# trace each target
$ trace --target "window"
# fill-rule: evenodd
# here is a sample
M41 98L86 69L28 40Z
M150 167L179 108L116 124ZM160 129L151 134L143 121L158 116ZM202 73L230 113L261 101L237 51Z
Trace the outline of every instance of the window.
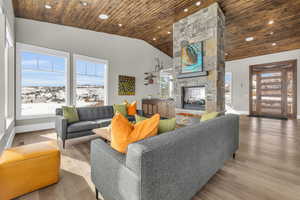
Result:
M68 95L68 84L69 54L67 53L48 49L22 44L17 44L17 84L17 117L22 118L28 118L46 116L51 116L55 114L55 109L67 104L69 100Z
M225 105L229 107L232 107L232 73L230 72L226 72L225 75Z
M107 86L106 82L107 78L107 61L105 61L89 57L78 55L74 55L75 71L74 69L75 74L74 78L75 92L74 90L75 98L74 96L76 106L98 106L105 105L107 101Z
M172 69L165 69L167 70L162 70L160 73L160 82L159 80L160 86L160 97L163 98L167 99L168 98L172 98L173 96L173 80Z

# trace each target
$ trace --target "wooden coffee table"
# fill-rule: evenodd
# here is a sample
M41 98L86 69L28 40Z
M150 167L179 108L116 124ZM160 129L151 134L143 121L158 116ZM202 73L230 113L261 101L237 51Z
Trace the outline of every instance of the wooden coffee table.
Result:
M110 142L111 140L111 126L107 126L109 127L104 127L91 130L95 133L95 134L103 139L105 140L103 141Z

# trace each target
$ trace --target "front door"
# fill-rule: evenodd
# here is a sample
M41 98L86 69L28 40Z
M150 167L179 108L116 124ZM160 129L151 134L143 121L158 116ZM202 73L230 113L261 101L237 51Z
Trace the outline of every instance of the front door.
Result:
M296 80L296 61L294 60L292 61L287 61L260 65L256 65L250 66L250 115L257 116L269 117L282 118L296 118L297 110L296 87L297 85Z

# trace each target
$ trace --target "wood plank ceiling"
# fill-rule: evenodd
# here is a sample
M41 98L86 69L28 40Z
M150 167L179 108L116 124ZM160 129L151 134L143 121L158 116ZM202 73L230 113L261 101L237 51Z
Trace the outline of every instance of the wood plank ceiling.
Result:
M171 56L172 56L172 24L176 21L198 11L200 9L209 5L215 1L218 1L226 16L226 60L232 60L278 52L300 48L300 0L202 0L200 5L195 4L200 0L13 0L15 12L17 17L47 22L114 34L141 39L146 41ZM110 17L106 20L98 19L100 14L106 14ZM254 41L246 42L244 39L248 37L254 37ZM45 5L50 5L51 9L45 8ZM273 20L273 24L268 23Z

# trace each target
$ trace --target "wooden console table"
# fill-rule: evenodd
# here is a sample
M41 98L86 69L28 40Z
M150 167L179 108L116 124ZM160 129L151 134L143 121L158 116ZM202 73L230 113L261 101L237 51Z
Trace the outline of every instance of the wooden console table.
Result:
M163 118L171 118L175 117L175 104L174 100L164 99L143 99L142 102L142 109L145 116L149 117L153 115L158 113Z

